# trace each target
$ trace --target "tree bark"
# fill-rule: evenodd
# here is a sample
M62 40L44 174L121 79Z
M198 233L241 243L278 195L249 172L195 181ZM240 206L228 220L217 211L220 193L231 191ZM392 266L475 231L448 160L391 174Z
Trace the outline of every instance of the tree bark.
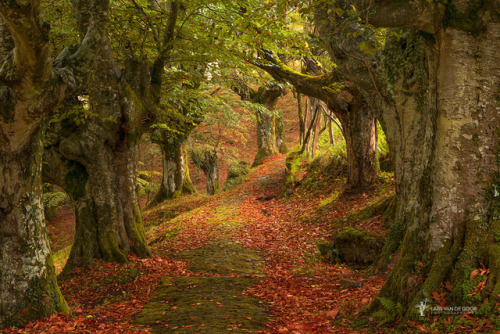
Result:
M257 135L258 151L254 159L253 166L260 165L264 159L278 153L280 148L277 145L278 141L278 137L282 143L284 140L283 136L277 136L276 129L277 118L274 114L275 109L280 97L286 92L280 85L272 85L268 87L260 87L259 90L253 99L254 102L261 104L266 108L256 112L257 124Z
M50 58L49 27L41 18L39 1L11 1L0 3L0 34L1 38L0 57L3 61L0 72L0 284L0 328L12 325L19 326L55 312L69 310L58 287L47 237L41 197L41 179L43 144L42 119L57 107L67 93L75 84L84 80L93 63L96 43L102 34L101 25L103 21L102 7L107 5L107 1L92 1L87 8L92 26L82 44L65 49L54 62Z
M360 190L370 185L377 179L378 173L376 158L377 131L375 115L367 110L364 96L354 89L347 90L349 98L345 98L340 92L340 88L335 86L342 80L341 73L336 72L315 76L310 76L293 71L271 54L267 53L263 55L269 63L258 63L257 66L265 70L279 81L286 81L294 85L297 92L307 95L311 98L316 98L326 103L341 122L344 129L343 133L346 140L347 157L349 169L347 188L351 190ZM303 147L307 146L309 137L306 133ZM307 66L315 66L315 62L309 61Z
M396 214L384 252L384 257L400 248L400 255L396 265L379 295L401 303L409 315L416 312L415 306L439 290L442 281L450 280L453 289L448 298L448 305L477 305L490 312L494 309L500 290L500 247L497 236L500 229L498 184L499 180L498 152L500 115L499 116L500 56L497 51L500 45L500 27L498 7L487 1L477 8L471 1L450 1L447 21L443 21L443 7L428 3L417 8L403 4L404 10L411 12L412 19L399 23L403 26L409 24L417 29L407 29L396 38L388 37L382 62L367 69L367 61L359 61L358 42L337 44L334 37L325 44L338 64L349 63L338 67L348 79L354 82L368 100L375 104L395 160ZM483 292L474 296L470 282L470 274L480 266L481 258L490 271ZM318 21L322 35L327 38L338 35L339 23L331 16L323 23ZM371 22L392 26L401 13L397 12L388 22L379 17ZM371 307L380 307L377 301ZM344 33L353 32L343 28Z
M191 194L197 192L190 178L189 171L189 166L187 158L186 145L186 137L180 138L176 138L176 136L170 136L152 140L160 146L162 154L162 161L163 171L162 180L158 191L149 206L155 205L168 199L172 199L184 194Z
M209 149L205 149L201 151L191 151L191 156L194 163L196 165L202 170L206 179L207 195L214 195L221 191L220 176L218 165L218 158L216 150Z
M257 133L257 137L258 151L254 159L253 166L260 165L264 159L278 153L285 153L289 150L286 145L286 141L283 120L275 115L275 109L280 97L286 94L287 90L279 85L275 84L259 87L258 91L255 91L239 78L232 79L234 84L232 88L243 100L247 100L262 105L266 108L256 111Z
M374 183L378 176L377 158L376 156L378 135L377 134L377 124L376 117L366 103L363 98L355 98L349 105L348 119L346 120L340 116L340 122L344 131L344 135L346 142L346 149L348 165L348 188L352 191L365 189Z
M97 69L91 78L89 84L89 101L90 107L98 117L89 117L84 125L71 131L71 135L62 138L53 147L66 159L83 166L86 183L82 190L85 195L74 197L77 227L73 247L63 273L69 273L75 265L91 262L93 258L102 258L108 261L126 262L126 256L130 251L141 257L151 256L146 243L141 211L136 193L137 157L137 144L145 129L141 119L144 115L145 110L128 83L124 80L114 61L110 42L107 33L100 39L96 65ZM86 8L86 2L82 0L73 0L74 6L80 31L83 35L89 25ZM67 190L70 195L73 191L74 184L64 183L59 185ZM46 168L51 168L50 160Z

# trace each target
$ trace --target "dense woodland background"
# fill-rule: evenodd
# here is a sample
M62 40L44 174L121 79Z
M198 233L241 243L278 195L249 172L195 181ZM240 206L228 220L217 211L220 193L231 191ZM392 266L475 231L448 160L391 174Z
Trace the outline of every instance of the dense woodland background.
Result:
M255 332L276 333L353 333L362 332L493 333L499 331L500 293L499 145L500 101L500 6L497 0L328 1L68 0L16 0L0 2L0 251L0 333L126 332L191 333Z

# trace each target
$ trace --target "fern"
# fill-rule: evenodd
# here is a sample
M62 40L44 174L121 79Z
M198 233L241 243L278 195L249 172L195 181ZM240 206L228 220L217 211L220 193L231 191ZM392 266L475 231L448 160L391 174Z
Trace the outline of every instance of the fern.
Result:
M389 299L381 297L377 297L377 299L380 303L383 308L373 313L372 316L381 320L378 326L381 326L387 323L391 323L397 320L397 318L403 316L403 309L402 305L398 302L396 303Z

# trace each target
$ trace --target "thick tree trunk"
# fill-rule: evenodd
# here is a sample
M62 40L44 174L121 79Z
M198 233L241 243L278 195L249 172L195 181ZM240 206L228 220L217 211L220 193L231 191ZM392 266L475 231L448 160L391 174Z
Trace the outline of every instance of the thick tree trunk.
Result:
M162 180L159 189L149 206L155 205L168 199L172 199L184 194L191 194L197 192L190 178L189 171L189 166L187 158L186 145L186 140L184 136L182 139L166 138L162 141L156 140L154 141L161 147L163 171Z
M275 122L276 144L279 153L284 154L288 153L288 147L286 143L286 135L285 128L283 120L283 115L281 114L277 116L275 116Z
M206 171L204 169L204 173L206 178L207 194L212 195L214 195L221 191L220 178L219 171L217 162L213 163L212 163Z
M254 159L253 166L260 165L264 159L280 152L285 154L287 150L285 133L282 119L277 118L274 112L280 97L286 94L288 90L277 84L270 84L266 86L261 86L258 91L253 90L244 82L238 78L233 79L234 84L232 90L238 94L242 100L246 100L263 105L266 109L259 109L256 113L258 151Z
M145 239L141 211L136 194L136 185L137 143L144 130L140 120L141 106L135 105L134 93L125 81L121 81L113 58L111 46L107 36L101 40L101 48L97 63L97 70L89 84L89 96L90 108L100 116L89 118L81 130L62 140L58 145L59 152L67 159L78 163L84 167L87 178L84 195L75 200L75 208L77 215L75 241L75 248L71 253L64 271L69 272L75 264L90 262L93 258L102 258L108 261L125 262L127 253L132 252L141 257L149 256L150 252ZM71 188L71 183L65 186ZM84 20L80 25L85 26Z
M383 253L384 257L400 248L400 257L379 295L402 304L408 314L417 313L415 306L426 299L430 303L432 292L439 290L443 281L451 281L452 292L447 296L448 305L474 305L482 307L484 314L493 311L500 292L500 245L497 237L500 230L498 185L500 181L498 159L500 112L499 98L500 94L500 53L500 27L498 8L486 1L479 8L470 1L451 1L445 28L437 22L442 19L442 7L424 2L416 6L411 2L403 4L390 19L380 16L370 21L389 26L414 25L423 31L407 29L396 38L388 38L382 64L370 73L366 73L366 62L358 62L359 57L347 58L346 54L356 54L359 40L350 45L344 41L341 48L330 40L326 44L337 63L348 62L348 66L339 66L348 79L354 82L376 106L395 160L395 175L397 199L395 220ZM483 260L489 270L472 282L471 275ZM332 37L339 29L335 23L321 32ZM482 279L487 283L481 292L474 290ZM416 21L406 21L403 17L417 17ZM385 10L374 10L372 14L377 15ZM381 307L376 300L372 308ZM466 21L472 14L474 22ZM402 15L403 10L414 14Z
M339 115L344 132L344 136L346 141L346 149L348 165L348 173L347 188L350 190L361 190L371 186L378 176L378 170L376 157L377 145L377 122L374 115L363 99L359 98L352 101L349 106L349 110L347 115L347 120L341 115Z
M438 33L439 44L432 44L414 32L406 42L413 43L413 49L407 58L412 64L401 68L400 64L386 64L394 73L396 92L411 89L409 98L402 94L394 100L396 108L385 108L385 120L395 152L396 180L399 206L392 231L404 231L402 240L400 259L379 295L400 301L409 301L409 306L416 305L439 289L443 280L451 280L453 290L448 301L453 305L482 304L488 294L492 304L497 300L500 289L500 247L494 238L499 229L500 222L492 209L499 199L494 187L498 184L498 127L500 123L498 98L500 81L499 56L497 51L500 46L500 23L489 24L488 30L479 39L457 29L447 29ZM478 267L482 258L491 270L483 296L472 298L468 296L475 286L466 288L471 272ZM408 46L395 42L388 51L403 54ZM396 127L387 124L391 119L399 119Z
M336 114L338 118L343 120L343 127L350 128L352 133L344 131L346 137L349 169L348 188L353 189L369 186L376 178L378 171L376 160L376 124L374 116L366 110L366 101L362 94L350 88L347 92L353 95L349 98L334 92L340 89L334 85L342 80L340 73L336 71L326 75L319 75L315 77L301 74L291 70L270 53L262 54L267 62L257 65L269 73L277 80L284 80L293 84L298 92L308 95L313 107L314 102L313 98L319 99L327 104L330 109ZM308 147L312 128L310 127L304 138L301 153ZM307 64L316 69L312 73L318 72L317 63L310 58ZM314 118L320 118L315 108L311 108L313 113L311 125L314 125ZM371 159L368 161L361 161L365 159ZM366 120L361 118L367 116ZM362 69L366 69L365 64Z
M275 118L271 111L260 109L256 112L257 130L257 139L258 151L254 159L253 166L261 165L264 159L268 157L278 153L279 151L276 145Z
M216 193L220 192L221 188L220 181L220 175L218 165L218 157L216 153L208 150L204 152L204 158L203 163L199 165L204 173L206 180L207 194L211 195L215 195Z
M41 200L42 193L41 184L41 165L43 148L40 130L36 130L26 138L26 143L10 150L7 146L0 149L0 231L0 328L13 325L21 325L59 311L67 311L68 308L58 288L47 235Z
M100 39L103 8L108 4L106 0L90 2L87 7L88 17L93 24L81 46L66 48L54 62L50 58L49 30L40 15L40 1L0 1L0 59L2 59L0 77L0 328L12 325L21 325L56 312L69 310L58 288L48 242L41 198L42 194L41 183L42 169L43 135L40 125L42 119L57 107L74 83L83 81L92 64L96 41ZM68 58L73 60L67 65Z

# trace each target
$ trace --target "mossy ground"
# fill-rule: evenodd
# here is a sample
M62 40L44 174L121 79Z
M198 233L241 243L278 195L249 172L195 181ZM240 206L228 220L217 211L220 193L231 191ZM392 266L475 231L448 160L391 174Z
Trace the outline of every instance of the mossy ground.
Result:
M259 332L265 329L263 325L269 318L265 311L264 302L244 295L244 291L258 280L255 279L236 277L169 277L162 280L156 296L148 303L137 317L135 324L149 327L153 333L246 333Z
M100 260L86 270L66 278L60 282L64 294L76 314L84 318L84 322L64 318L66 324L98 333L93 326L101 326L112 333L117 327L124 328L127 333L133 328L146 328L159 333L221 333L255 331L267 333L387 333L394 331L394 326L377 327L377 321L359 315L363 308L368 306L384 283L384 275L372 275L371 271L358 271L341 263L323 263L316 248L319 242L331 242L342 229L347 227L383 236L387 231L385 221L391 214L392 179L390 174L384 174L378 183L364 193L349 193L344 190L345 179L329 158L321 158L308 166L298 166L304 173L301 184L295 186L286 199L281 196L284 177L284 157L278 155L250 172L244 183L232 190L212 197L198 195L183 197L165 203L162 208L145 212L147 235L154 257L150 259L129 258L128 264L107 264ZM462 326L457 316L449 321L443 318L428 318L409 324L408 333L417 332L421 324L431 333L435 329L460 332ZM359 282L356 287L346 288L341 284L344 280ZM175 217L161 211L176 210ZM472 332L473 328L468 325L463 332ZM487 334L488 323L482 327Z
M201 274L215 274L220 276L180 277L167 277L162 280L156 296L148 303L137 317L135 324L150 327L154 333L248 333L264 330L263 324L268 320L269 316L266 312L266 306L263 301L245 295L244 292L260 279L250 277L263 275L263 260L259 252L242 248L241 246L233 245L225 242L218 243L197 249L183 252L178 254L178 258L192 262L187 269L193 272Z

